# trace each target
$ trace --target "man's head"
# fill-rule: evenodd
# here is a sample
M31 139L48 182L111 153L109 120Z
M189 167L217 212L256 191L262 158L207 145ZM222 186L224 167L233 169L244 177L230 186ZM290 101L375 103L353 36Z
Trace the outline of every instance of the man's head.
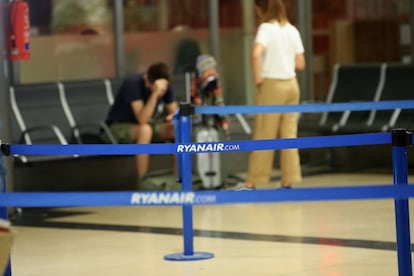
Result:
M284 0L255 0L255 5L256 13L259 18L261 22L270 22L274 20L278 22L283 25L287 23L288 23L288 21L286 11L286 7L283 1Z
M160 79L164 79L168 81L170 80L170 75L168 66L164 63L160 62L158 63L151 64L149 68L148 67L147 76L148 81L152 86L156 80Z
M147 88L151 90L152 92L156 92L158 95L158 97L162 97L164 95L168 88L170 78L168 66L164 63L161 62L150 65L147 72L144 77Z

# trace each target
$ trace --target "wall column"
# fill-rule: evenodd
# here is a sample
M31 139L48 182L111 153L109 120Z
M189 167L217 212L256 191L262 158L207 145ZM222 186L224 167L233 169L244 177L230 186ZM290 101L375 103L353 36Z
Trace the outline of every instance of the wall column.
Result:
M168 20L169 22L168 14L169 0L159 0L158 3L158 21L159 31L167 31L168 29Z
M244 77L245 97L245 101L248 106L254 104L255 89L253 81L251 65L251 53L254 41L255 24L255 20L254 1L242 1L243 23L242 29L243 41L243 53L244 69L243 73Z
M312 0L297 0L297 11L298 27L301 33L302 38L305 50L306 67L305 71L298 74L298 79L301 89L301 100L312 100L314 97L313 89L314 91L313 78L313 57L312 34Z
M11 144L11 134L9 97L9 93L8 93L10 81L9 63L7 59L6 32L7 28L4 24L0 24L0 139L7 143ZM7 182L7 191L13 191L13 160L10 158L6 158L6 164L8 169ZM7 2L6 0L0 0L0 22L6 22L6 11L5 6Z
M210 13L209 22L209 29L210 33L209 40L209 50L210 54L216 58L219 64L221 63L219 45L219 9L218 0L210 0L209 3L209 9Z
M410 45L411 53L411 64L414 64L414 1L410 1L410 31L411 41Z
M126 71L125 53L124 42L124 22L123 1L121 0L114 0L113 13L113 24L114 46L114 51L116 75L117 78L121 78L125 77Z

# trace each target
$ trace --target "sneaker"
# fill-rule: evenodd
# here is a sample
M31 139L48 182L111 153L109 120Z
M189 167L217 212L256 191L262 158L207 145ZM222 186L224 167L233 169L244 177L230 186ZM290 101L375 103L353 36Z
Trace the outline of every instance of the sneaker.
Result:
M235 190L236 191L252 191L256 189L253 187L251 188L247 187L243 187Z
M279 188L284 189L292 189L292 187L290 186L282 186Z
M230 190L239 191L248 191L255 190L255 187L246 187L245 184L246 183L240 182L238 183L233 187L229 189L232 189Z
M283 186L281 183L280 185L280 189L290 189L293 187L290 185Z
M144 175L138 179L136 190L147 191L161 191L166 190L167 182L163 180L165 179L160 179L156 177L152 177L148 175Z
M165 190L168 191L180 191L182 190L182 186L180 182L178 180L176 176L172 175L165 178Z

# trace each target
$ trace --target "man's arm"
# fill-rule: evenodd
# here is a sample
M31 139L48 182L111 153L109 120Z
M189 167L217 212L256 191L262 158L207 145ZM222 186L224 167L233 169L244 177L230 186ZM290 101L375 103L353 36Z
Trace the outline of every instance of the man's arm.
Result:
M167 113L166 120L172 120L175 113L178 107L178 105L176 101L174 101L166 105L166 109Z
M137 120L141 124L147 124L151 119L157 104L158 99L164 95L167 89L168 81L164 79L157 79L151 86L151 94L148 100L145 104L142 100L138 100L131 103L133 111Z
M152 117L155 108L157 103L157 95L153 92L145 105L142 100L136 100L131 103L132 109L139 124L147 124L150 120Z

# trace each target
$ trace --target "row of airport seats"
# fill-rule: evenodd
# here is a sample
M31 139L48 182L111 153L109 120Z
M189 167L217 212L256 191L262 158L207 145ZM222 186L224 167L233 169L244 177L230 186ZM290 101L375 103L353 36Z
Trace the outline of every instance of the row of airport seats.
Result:
M92 80L29 84L22 84L11 86L9 90L11 129L11 144L91 144L107 142L112 143L118 143L104 122L108 111L113 102L117 92L122 84L123 79L97 79ZM20 155L13 158L13 191L66 191L89 190L127 190L134 189L137 179L134 155L118 156L38 155L28 156ZM175 75L172 80L178 101L185 101L187 91L189 75ZM171 170L171 159L163 155L156 155L151 158L150 170L155 171ZM107 135L108 141L102 141L101 136L102 129Z
M122 83L122 79L98 79L96 80L59 82L55 83L26 84L11 86L9 96L12 115L12 142L20 144L94 144L108 142L116 145L117 141L104 121L110 107L113 103L116 94ZM174 77L172 84L177 92L177 96L180 100L186 92L182 91L186 86L184 75ZM41 161L45 159L58 158L73 158L77 156L19 156L20 161L24 163ZM106 139L102 140L102 132L104 132Z
M10 93L10 104L12 111L12 142L22 144L58 144L83 143L84 133L95 134L100 133L100 128L104 129L109 136L114 141L112 136L103 122L109 107L113 102L114 95L112 91L118 89L119 81L101 80L90 80L92 81L48 83L10 86ZM18 156L23 163L40 161L52 158L52 156ZM56 156L53 158L68 158L68 156Z
M410 100L414 98L414 66L403 64L354 64L350 65L340 64L335 65L332 79L326 102L327 103L352 102L371 102L395 100ZM414 126L414 109L397 109L391 110L377 110L357 111L327 112L320 114L319 120L310 124L303 121L299 123L300 128L307 130L313 130L321 134L327 135L332 134L346 134L389 131L394 128L405 128L411 130Z
M381 63L383 64L335 64L329 91L325 103L374 102L396 100L412 100L414 96L414 65ZM299 122L299 136L316 136L367 133L387 132L395 128L404 128L412 131L414 127L414 109L402 109L398 108L393 110L375 110L330 112L301 114ZM303 150L301 152L305 163L310 166L326 165L335 170L358 170L366 168L378 169L391 167L388 162L392 159L389 147L385 146L351 147L343 147ZM414 159L409 157L409 166L414 166Z

